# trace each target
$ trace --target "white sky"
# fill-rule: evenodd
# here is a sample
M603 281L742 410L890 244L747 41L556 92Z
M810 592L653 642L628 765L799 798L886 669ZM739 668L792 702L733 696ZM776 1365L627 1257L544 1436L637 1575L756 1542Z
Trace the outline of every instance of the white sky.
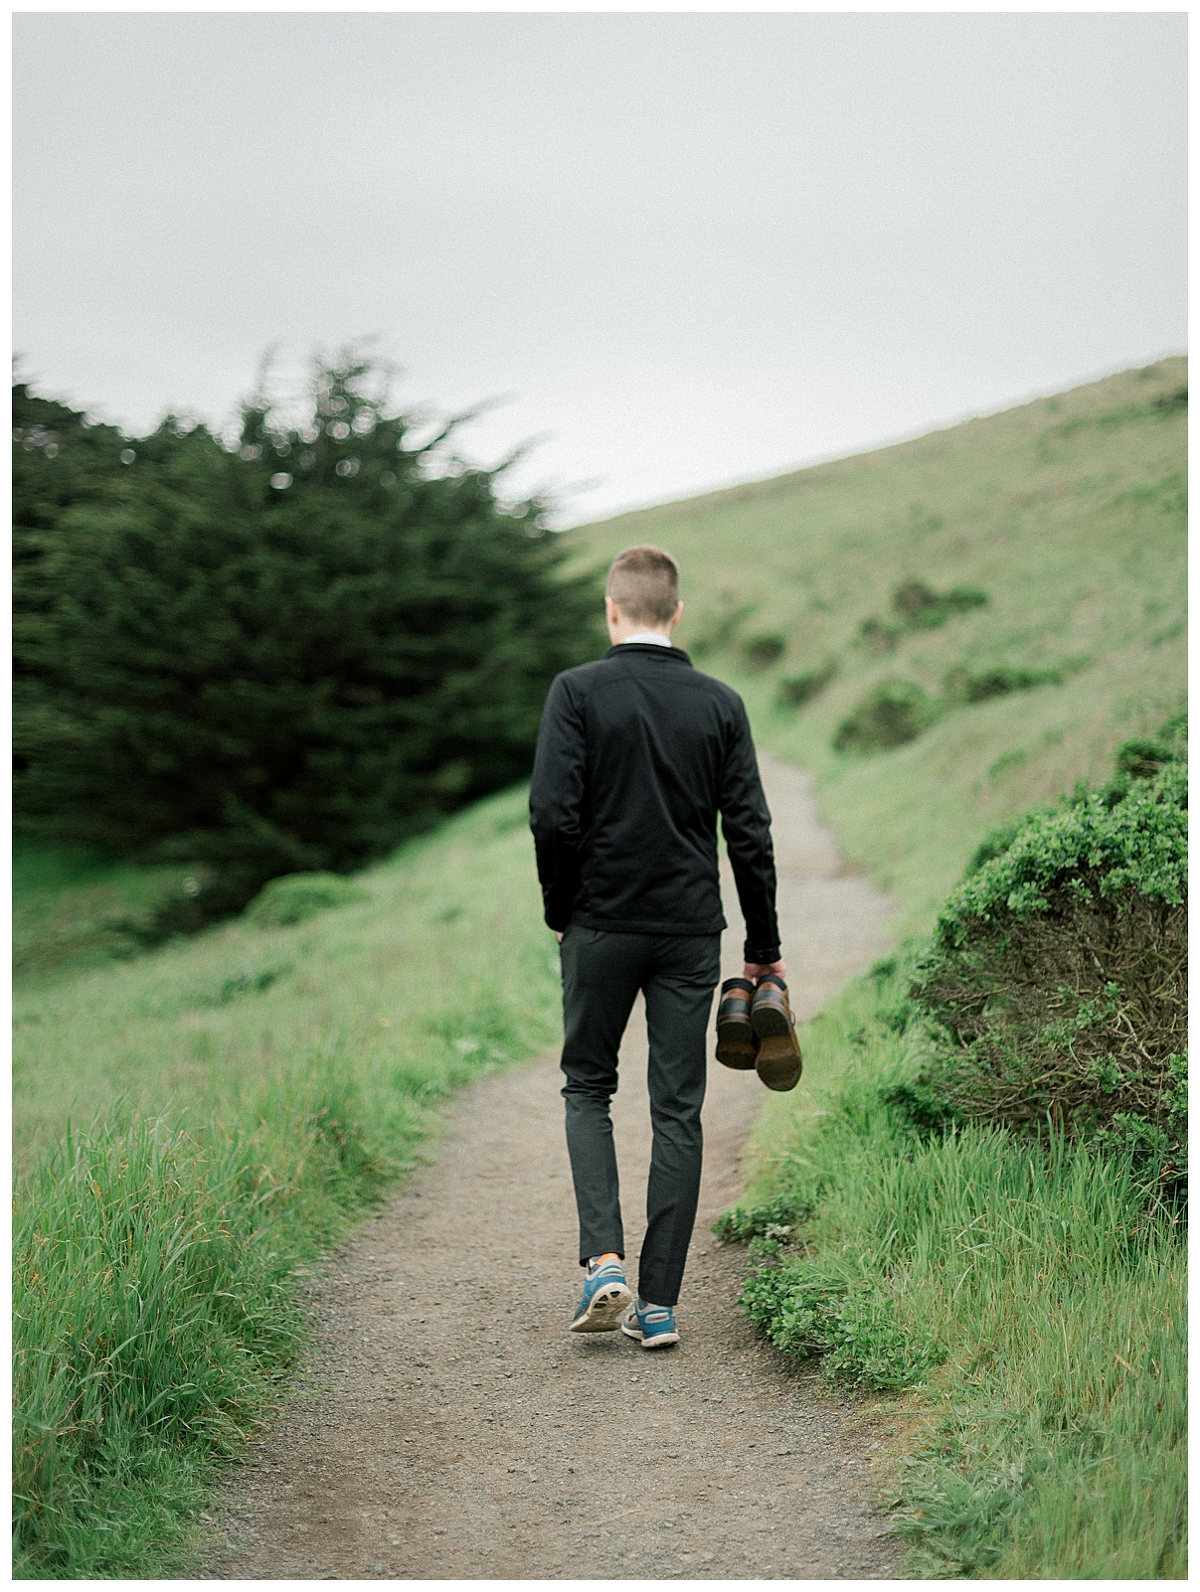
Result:
M310 352L368 334L407 371L396 396L455 409L496 394L513 398L463 435L465 452L493 459L524 438L549 432L516 484L601 482L564 500L565 523L843 454L1185 348L1185 16L1178 13L727 14L26 13L15 16L15 347L38 388L145 431L168 405L220 422L250 385L264 347L279 343L278 385L295 383Z

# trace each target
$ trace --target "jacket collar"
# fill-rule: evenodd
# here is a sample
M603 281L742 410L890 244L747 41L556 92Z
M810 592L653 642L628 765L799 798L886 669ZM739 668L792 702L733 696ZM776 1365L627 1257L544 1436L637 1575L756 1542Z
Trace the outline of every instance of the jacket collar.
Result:
M690 655L684 650L674 646L664 646L653 643L625 642L610 647L604 655L605 659L632 653L643 655L660 656L666 659L673 659L692 667Z

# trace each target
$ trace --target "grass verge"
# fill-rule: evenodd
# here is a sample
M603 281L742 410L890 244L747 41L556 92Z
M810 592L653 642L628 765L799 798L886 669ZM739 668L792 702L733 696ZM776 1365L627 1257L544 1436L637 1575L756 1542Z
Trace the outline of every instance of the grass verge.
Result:
M16 1053L18 1164L14 1250L16 1572L18 1578L148 1577L181 1573L195 1553L197 1512L217 1467L278 1404L304 1330L300 1296L306 1269L388 1180L410 1166L437 1121L435 1103L456 1085L546 1047L558 1029L557 959L541 915L522 789L481 804L358 880L367 898L286 929L240 920L187 943L68 978L27 978L18 988Z
M755 1134L755 1177L746 1206L722 1220L723 1236L745 1239L770 1262L746 1287L746 1308L783 1352L799 1359L819 1355L826 1378L860 1388L907 1389L920 1423L891 1500L900 1532L911 1545L904 1570L913 1575L1019 1578L1177 1578L1184 1574L1186 1293L1184 1234L1172 1213L1150 1208L1135 1160L1057 1141L1043 1157L1002 1129L975 1127L923 1136L885 1098L913 1070L912 1037L895 1031L894 1014L905 981L895 971L857 980L810 1025L804 1039L807 1071L800 1099L772 1101Z

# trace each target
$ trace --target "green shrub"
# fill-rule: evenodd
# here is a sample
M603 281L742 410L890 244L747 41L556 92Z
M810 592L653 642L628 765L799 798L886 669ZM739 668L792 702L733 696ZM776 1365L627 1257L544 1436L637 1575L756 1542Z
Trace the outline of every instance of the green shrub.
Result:
M1188 715L1186 708L1171 716L1162 726L1155 737L1148 739L1139 738L1122 743L1115 754L1116 775L1103 789L1113 799L1118 799L1129 789L1131 780L1151 778L1170 764L1187 760L1187 737Z
M744 1285L744 1309L788 1357L820 1356L822 1376L837 1383L894 1389L927 1386L892 1505L894 1529L911 1544L908 1574L1141 1579L1182 1575L1186 1565L1186 1246L1183 1220L1168 1206L1147 1209L1139 1150L1050 1132L1037 1152L1007 1129L974 1122L930 1135L917 1132L882 1096L920 1055L926 1036L916 1025L899 1035L888 1019L907 977L904 963L854 982L804 1037L806 1052L834 1082L794 1119L789 1138L772 1137L772 1172L763 1204L731 1214L725 1231L765 1234L772 1220L799 1211L783 1262L760 1268Z
M776 632L763 632L748 637L742 642L741 651L743 659L748 666L757 670L763 670L778 662L786 652L787 644L786 637Z
M946 1353L919 1323L902 1324L894 1300L869 1281L846 1276L806 1261L789 1261L780 1267L761 1270L744 1285L741 1302L746 1313L786 1355L799 1360L821 1355L821 1372L831 1381L854 1387L896 1391L920 1384Z
M780 706L788 708L800 708L819 695L837 674L837 663L831 660L819 669L781 679L777 689L776 700Z
M1058 668L1024 669L1006 665L1000 665L986 670L972 672L962 668L949 671L943 683L943 698L951 705L965 705L986 701L995 697L1035 688L1045 684L1062 684L1063 672Z
M837 750L858 752L890 749L915 739L937 719L940 706L917 684L901 680L889 680L876 685L865 698L838 726L833 743Z
M431 442L420 416L394 412L378 370L350 355L315 370L306 414L300 420L257 399L243 410L238 447L175 417L132 447L110 428L60 425L58 442L27 451L28 427L15 445L21 477L15 538L15 802L21 833L56 844L101 846L213 870L199 893L166 904L150 935L192 928L242 907L267 879L289 871L346 870L381 856L448 813L527 774L547 685L555 673L596 653L598 596L592 576L566 574L566 542L546 533L539 501L505 502L499 468L472 468L445 453L447 431Z
M783 1197L765 1204L748 1208L739 1207L720 1215L712 1230L719 1241L748 1243L752 1254L766 1255L778 1253L796 1228L812 1214L812 1205Z
M811 1211L811 1207L799 1206L793 1201L784 1196L766 1204L747 1208L739 1207L723 1213L711 1229L721 1242L745 1242L754 1237L764 1236L771 1230L777 1232L780 1228L801 1222Z
M1050 1117L1076 1132L1114 1129L1119 1118L1135 1118L1151 1124L1171 1151L1163 1173L1178 1172L1182 1148L1182 1087L1186 1063L1186 952L1185 923L1186 767L1172 762L1151 779L1131 781L1118 801L1105 791L1078 796L1061 810L1034 815L1011 836L1005 848L968 874L940 914L929 952L919 965L911 997L935 1022L946 1040L924 1074L924 1081L964 1115L1024 1129L1040 1129Z
M1032 670L1003 665L973 672L961 667L946 673L940 698L932 698L915 682L894 679L877 684L839 726L833 741L835 749L858 751L881 750L913 740L947 711L1013 692L1062 682L1063 670L1055 668ZM833 675L833 665L821 674L798 677L799 692L814 696ZM785 702L785 681L780 687L779 700Z
M953 588L943 593L938 593L919 581L912 580L903 584L893 593L892 606L904 628L912 630L937 628L955 616L988 604L988 595L977 588L966 586Z
M890 622L872 616L863 621L858 632L858 643L871 651L882 652L893 650L903 633L938 628L952 618L988 604L988 595L975 587L958 586L940 594L918 580L908 580L893 592L891 604L894 617Z
M264 925L286 926L302 922L326 910L370 899L367 892L342 876L326 872L312 872L287 875L270 881L248 905L244 914L253 922Z
M890 625L874 617L868 617L860 626L857 639L860 645L873 652L884 653L894 650L901 636L901 628L895 625Z

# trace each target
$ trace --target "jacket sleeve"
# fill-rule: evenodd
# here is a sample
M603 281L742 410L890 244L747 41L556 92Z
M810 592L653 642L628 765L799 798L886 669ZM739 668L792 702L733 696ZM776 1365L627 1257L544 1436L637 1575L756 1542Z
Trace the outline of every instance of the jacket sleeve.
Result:
M776 876L770 828L771 818L762 788L748 720L740 701L722 775L719 805L722 817L722 831L726 842L746 929L744 955L747 962L762 964L781 959L776 907Z
M577 702L562 675L551 684L540 725L530 795L530 823L534 838L539 879L543 893L545 922L559 933L567 928L579 884L586 769L586 734L581 703Z

